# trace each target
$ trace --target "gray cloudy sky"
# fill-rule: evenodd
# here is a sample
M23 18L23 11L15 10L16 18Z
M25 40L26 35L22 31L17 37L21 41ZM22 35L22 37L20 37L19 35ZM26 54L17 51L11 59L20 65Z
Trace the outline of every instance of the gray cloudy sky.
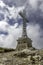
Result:
M33 40L32 45L36 48L43 48L43 0L0 0L0 47L5 47L12 48L16 48L17 42L16 40L22 35L22 26L21 22L22 24L22 19L19 15L18 13L21 11L23 11L23 9L25 9L27 18L29 21L28 25L27 26L27 31L28 37L29 37Z

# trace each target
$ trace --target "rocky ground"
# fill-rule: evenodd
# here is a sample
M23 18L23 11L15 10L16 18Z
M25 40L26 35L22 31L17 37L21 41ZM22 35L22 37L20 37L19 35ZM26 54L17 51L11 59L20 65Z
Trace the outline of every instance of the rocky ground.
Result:
M28 49L24 49L24 50L17 52L19 51L14 51L3 53L5 52L1 53L0 54L0 65L43 65L43 49L39 50L35 50L33 51Z

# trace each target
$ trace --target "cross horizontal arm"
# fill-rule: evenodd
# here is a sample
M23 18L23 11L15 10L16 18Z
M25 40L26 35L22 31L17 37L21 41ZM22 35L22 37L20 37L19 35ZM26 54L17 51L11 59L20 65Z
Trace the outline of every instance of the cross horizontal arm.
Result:
M29 22L25 16L25 14L21 12L19 12L19 15L27 22Z

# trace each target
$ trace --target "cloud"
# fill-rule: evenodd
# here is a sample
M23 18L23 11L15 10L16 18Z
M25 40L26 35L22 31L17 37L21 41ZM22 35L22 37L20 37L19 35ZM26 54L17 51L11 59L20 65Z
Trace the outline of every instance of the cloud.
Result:
M15 48L17 43L17 41L16 41L18 38L18 36L21 36L21 29L22 31L21 26L18 28L15 27L19 24L16 23L14 26L10 26L8 29L9 34L6 36L7 35L2 35L0 36L1 40L0 38L0 44L2 44L2 47L13 48ZM4 40L5 40L5 41L4 42Z
M0 5L2 8L6 6L3 2L3 1L0 0Z
M22 6L16 7L14 6L10 7L7 5L2 1L0 1L0 21L4 20L5 21L10 24L12 23L12 25L16 23L14 22L17 22L17 19L21 18L20 17L18 13L24 9L26 7ZM3 3L3 8L2 6ZM5 5L5 6L4 7L4 5ZM10 22L11 21L13 22Z
M0 31L7 31L8 25L8 23L3 21L1 21L0 24Z
M26 2L26 0L16 0L18 1L14 0L3 0L3 2L11 7L14 5L16 7L23 6Z
M14 47L12 46L13 44L12 44L13 42L14 41L15 44L15 41L14 38L16 39L17 38L17 36L14 37L14 35L18 35L15 32L18 32L19 29L17 29L17 31L16 31L16 27L17 27L18 23L16 22L16 24L14 24L14 27L9 25L8 21L10 20L8 18L10 18L10 19L17 19L18 16L18 13L19 11L24 9L24 7L18 7L16 8L13 6L12 7L9 7L8 5L5 4L5 6L4 6L4 2L3 1L0 1L1 4L0 5L1 9L0 9L0 13L2 13L4 15L4 19L0 20L0 32L3 32L4 33L4 32L8 32L8 35L7 36L3 34L0 34L0 45L1 47L8 47L9 48L9 47ZM3 3L3 6L2 6ZM19 17L20 18L20 16ZM4 40L6 40L4 41ZM17 10L18 10L18 11ZM1 16L1 15L0 15ZM15 33L15 34L14 34Z
M35 10L35 11L41 7L42 10L43 8L42 9L43 4L43 0L16 0L18 1L14 0L2 0L5 4L12 7L13 6L18 7L23 6L27 6L25 7L29 8L29 7L33 9L31 10ZM28 10L29 10L30 9L28 9Z
M40 36L41 31L42 32L39 25L37 24L33 25L35 24L29 24L27 28L28 38L29 36L32 40L33 47L37 48L40 49L38 48L43 48L43 36L41 39Z
M4 19L4 16L1 12L0 15L0 21Z
M1 4L0 4L0 13L2 13L4 15L4 19L1 19L1 21L0 21L0 30L6 32L7 31L8 33L7 37L6 35L4 35L4 34L0 35L0 45L1 47L8 47L8 48L11 48L12 47L12 48L15 48L17 44L17 41L16 40L18 39L18 37L20 37L22 35L22 25L19 24L20 23L20 21L18 22L19 19L21 19L20 16L18 14L19 11L23 10L25 7L27 17L29 20L30 21L28 26L27 26L27 33L28 33L28 37L30 37L32 39L33 43L32 43L34 47L37 47L37 48L43 48L43 36L42 36L43 34L42 33L43 33L43 31L42 31L43 29L42 29L42 25L43 25L42 21L43 22L43 8L42 7L43 7L43 1L42 0L18 0L16 1L16 0L2 0L0 1ZM13 25L12 26L10 24L12 24L13 23ZM19 27L17 27L19 25ZM4 4L2 5L2 4ZM11 22L12 21L12 23ZM30 23L30 22L32 22ZM39 24L41 24L39 25ZM0 15L1 16L1 15ZM16 23L15 22L16 22ZM32 23L32 24L31 24ZM17 28L16 27L17 27Z
M31 5L33 9L36 9L37 7L37 3L38 5L37 0L29 0L29 4Z

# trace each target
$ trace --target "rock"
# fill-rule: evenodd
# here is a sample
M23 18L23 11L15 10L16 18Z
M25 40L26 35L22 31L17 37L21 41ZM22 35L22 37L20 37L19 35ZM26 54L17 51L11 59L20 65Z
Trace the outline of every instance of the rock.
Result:
M0 65L32 65L33 64L35 65L35 63L37 63L36 65L40 64L40 65L43 65L43 54L41 54L41 50L40 53L38 52L39 50L33 50L32 49L30 50L30 49L25 49L21 51L14 51L14 52L10 52L10 53L8 52L8 53L0 54ZM41 56L42 55L42 56Z

